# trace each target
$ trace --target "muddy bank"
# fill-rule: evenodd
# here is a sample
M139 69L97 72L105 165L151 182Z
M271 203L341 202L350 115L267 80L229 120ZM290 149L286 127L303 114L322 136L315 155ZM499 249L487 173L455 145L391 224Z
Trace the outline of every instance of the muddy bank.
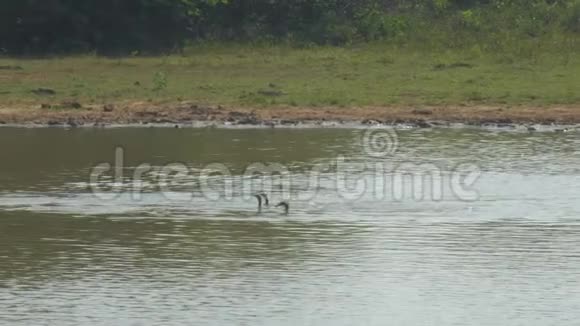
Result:
M449 125L457 123L478 126L514 127L524 125L571 125L580 124L580 107L550 107L546 108L530 107L445 106L437 107L354 107L350 108L334 107L288 107L266 108L231 108L219 106L207 106L186 102L167 104L143 102L122 103L98 105L86 105L71 101L55 104L0 107L0 125L66 126L70 127L120 125L174 125L178 126L197 125L254 126L268 127L306 125L330 125L353 124L365 125L382 124L405 124L413 127L424 128Z

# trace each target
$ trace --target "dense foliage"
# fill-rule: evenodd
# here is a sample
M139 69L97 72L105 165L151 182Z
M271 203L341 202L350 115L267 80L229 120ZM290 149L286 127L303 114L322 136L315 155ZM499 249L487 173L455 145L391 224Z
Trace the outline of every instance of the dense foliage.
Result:
M369 40L387 40L393 42L442 42L449 46L462 44L467 40L506 40L541 37L548 34L569 35L580 34L580 0L318 0L2 0L0 15L0 51L6 54L23 54L96 51L100 53L130 53L136 51L155 52L177 50L188 42L207 39L249 41L287 41L303 44L332 44L336 45Z

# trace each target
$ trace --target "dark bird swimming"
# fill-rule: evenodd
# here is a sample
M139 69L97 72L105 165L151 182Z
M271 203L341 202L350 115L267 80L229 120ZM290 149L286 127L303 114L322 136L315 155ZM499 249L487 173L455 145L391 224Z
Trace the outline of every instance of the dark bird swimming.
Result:
M284 213L287 214L289 213L289 204L285 201L283 201L279 203L274 207L284 207Z
M264 193L260 193L253 196L258 200L258 211L261 211L263 206L269 207L269 201L268 196Z
M261 193L254 195L258 202L258 211L261 212L263 207L269 207L270 202L268 197L266 193ZM284 201L282 201L275 206L276 208L283 207L284 209L284 213L287 214L289 213L289 206L288 202Z
M269 199L266 193L261 193L257 195L261 196L264 202L264 204L267 208L269 205Z

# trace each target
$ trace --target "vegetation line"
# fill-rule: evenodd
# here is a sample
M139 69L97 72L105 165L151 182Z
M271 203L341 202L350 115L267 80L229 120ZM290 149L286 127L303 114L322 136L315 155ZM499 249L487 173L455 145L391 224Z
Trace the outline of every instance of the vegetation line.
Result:
M95 56L77 56L48 59L0 59L0 105L39 107L43 104L50 110L75 108L70 102L79 102L83 105L101 105L126 101L152 101L157 103L189 101L205 105L219 105L233 107L306 107L407 106L484 105L505 106L522 105L533 106L576 105L580 103L580 95L575 87L580 84L580 58L563 53L553 53L546 47L530 58L516 60L508 54L485 54L472 49L425 52L389 46L382 43L368 43L363 45L347 47L316 47L305 49L284 46L210 45L186 49L182 55L143 57L106 58Z
M54 0L35 5L29 1L7 0L0 15L0 107L5 111L20 108L50 113L81 111L91 107L121 106L148 103L158 108L175 106L185 101L203 106L221 106L238 109L307 108L314 111L356 107L409 108L426 107L578 107L580 96L576 88L580 81L580 0L347 0L285 1L255 0L182 0L74 1Z

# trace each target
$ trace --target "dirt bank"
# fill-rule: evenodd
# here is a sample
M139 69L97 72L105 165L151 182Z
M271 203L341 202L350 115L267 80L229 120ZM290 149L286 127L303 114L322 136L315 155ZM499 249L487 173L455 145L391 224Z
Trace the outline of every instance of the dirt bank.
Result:
M256 108L233 108L217 106L206 106L188 102L172 103L128 102L103 105L86 105L74 102L28 106L24 105L0 106L0 124L21 124L61 126L99 126L111 124L142 124L169 123L182 125L197 121L212 122L231 125L265 125L269 126L297 124L301 123L320 124L326 122L355 122L364 124L381 123L389 124L402 123L423 127L453 123L462 123L472 125L514 125L519 124L568 125L580 123L580 107L532 107L454 106L432 107L294 107Z

